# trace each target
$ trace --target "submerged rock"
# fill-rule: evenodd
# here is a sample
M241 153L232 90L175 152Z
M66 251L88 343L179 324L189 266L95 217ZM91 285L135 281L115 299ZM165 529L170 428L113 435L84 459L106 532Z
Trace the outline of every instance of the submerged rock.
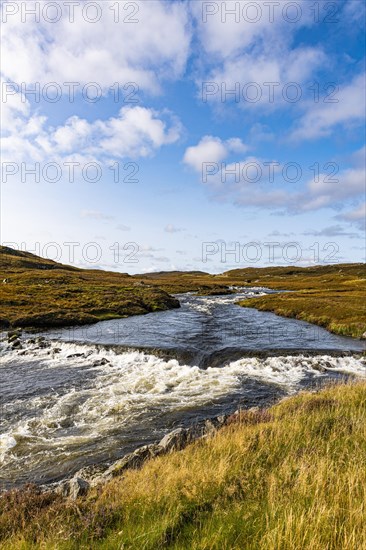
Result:
M19 339L17 339L12 342L12 349L22 349L22 347L21 343Z
M103 357L103 358L100 359L95 361L93 364L93 367L102 366L110 363L110 361Z

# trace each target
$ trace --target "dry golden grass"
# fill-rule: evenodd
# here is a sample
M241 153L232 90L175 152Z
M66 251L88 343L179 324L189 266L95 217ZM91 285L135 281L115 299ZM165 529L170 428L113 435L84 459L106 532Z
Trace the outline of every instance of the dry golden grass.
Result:
M10 494L0 500L1 519L0 524L1 548L8 550L39 548L76 549L177 549L304 550L359 550L366 547L366 381L351 384L332 386L316 394L306 393L284 400L254 422L230 425L211 438L197 442L182 451L152 460L139 471L130 471L75 503L54 497L36 496L34 492Z

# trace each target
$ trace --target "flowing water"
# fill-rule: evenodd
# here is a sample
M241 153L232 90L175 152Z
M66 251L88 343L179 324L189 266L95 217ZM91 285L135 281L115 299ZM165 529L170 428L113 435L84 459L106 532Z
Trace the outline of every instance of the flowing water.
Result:
M46 340L40 343L31 335L24 335L23 350L10 350L6 340L0 341L0 370L2 383L0 389L0 482L5 489L28 482L45 483L69 477L83 466L111 462L141 445L155 441L172 429L243 407L268 404L283 396L333 380L366 376L366 366L360 352L366 347L362 342L333 335L322 329L304 322L279 317L273 314L240 307L234 304L240 298L270 292L263 289L248 289L235 295L202 297L187 294L179 296L182 307L176 310L102 322L92 326L42 333Z

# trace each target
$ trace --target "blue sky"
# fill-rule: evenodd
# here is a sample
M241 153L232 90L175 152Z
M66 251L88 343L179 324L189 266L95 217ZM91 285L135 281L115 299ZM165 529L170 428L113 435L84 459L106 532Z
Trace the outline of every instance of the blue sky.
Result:
M2 195L1 242L83 267L95 267L133 273L177 269L219 272L236 267L364 261L365 197L365 3L361 0L331 2L300 0L293 2L170 1L128 2L116 2L78 2L73 15L65 2L3 2L2 6L3 29L2 82Z

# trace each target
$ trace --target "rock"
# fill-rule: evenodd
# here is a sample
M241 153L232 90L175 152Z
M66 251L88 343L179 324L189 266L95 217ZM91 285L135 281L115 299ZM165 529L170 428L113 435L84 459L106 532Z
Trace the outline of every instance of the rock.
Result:
M61 348L54 348L53 351L54 354L57 354L61 352Z
M219 426L219 421L218 423L217 419L207 419L204 424L204 434L207 435L213 435L217 430Z
M220 426L224 426L227 420L228 416L229 415L221 415L217 417L217 420Z
M137 469L141 467L147 460L156 456L162 452L158 445L154 444L146 445L137 449L133 452L128 454L121 459L112 464L108 469L104 472L103 477L113 477L121 474L124 470L129 469Z
M17 339L12 342L12 349L22 349L22 346L20 340Z
M93 367L102 366L110 363L110 361L105 358L101 358L101 359L96 361L93 363Z
M11 343L16 341L19 340L19 335L17 334L12 334L12 335L8 337L8 343Z
M21 329L15 329L8 331L7 336L8 336L8 340L14 336L18 338L19 338L22 333Z
M87 494L90 487L89 483L85 480L79 477L75 477L65 481L60 484L57 488L55 492L61 496L68 497L73 500L76 500L78 496L83 496Z
M43 349L47 348L51 346L51 343L43 341L40 341L37 349Z
M362 339L366 339L366 332L364 332L361 337Z
M75 354L71 354L66 357L68 359L82 357L84 357L84 354L82 353L73 353Z
M178 428L164 436L158 445L163 451L165 453L170 452L174 450L180 450L184 448L187 444L188 436L187 430L183 428Z

